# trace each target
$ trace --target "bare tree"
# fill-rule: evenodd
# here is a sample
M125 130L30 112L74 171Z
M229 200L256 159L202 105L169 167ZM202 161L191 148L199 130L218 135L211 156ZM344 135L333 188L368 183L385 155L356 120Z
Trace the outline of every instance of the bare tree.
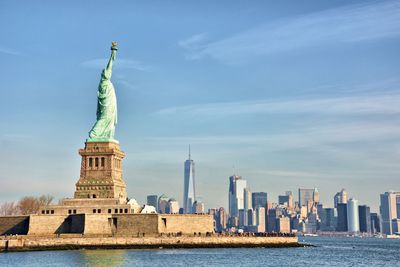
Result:
M33 214L37 213L37 212L39 208L38 202L36 198L37 197L30 196L26 196L28 197L24 197L18 201L18 207L19 209L21 214L26 215Z
M43 195L38 198L39 206L43 206L50 205L52 202L54 198L53 196L49 195Z
M15 202L5 202L0 204L0 216L17 215L19 211L18 206Z
M41 206L45 206L51 204L53 197L49 195L43 195L39 197L28 196L23 198L19 200L18 204L18 208L21 214L26 215L33 214L37 214Z

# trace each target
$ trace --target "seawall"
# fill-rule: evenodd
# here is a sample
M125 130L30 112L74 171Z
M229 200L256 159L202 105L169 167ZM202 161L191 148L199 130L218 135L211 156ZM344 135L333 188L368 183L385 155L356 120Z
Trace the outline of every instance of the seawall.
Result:
M197 237L190 236L170 237L39 237L19 236L18 238L6 239L7 238L0 239L0 251L22 251L45 250L58 250L81 249L119 249L124 248L128 249L159 248L223 248L246 247L297 247L301 246L298 242L298 237L257 237L253 236L249 237L241 236L219 236Z

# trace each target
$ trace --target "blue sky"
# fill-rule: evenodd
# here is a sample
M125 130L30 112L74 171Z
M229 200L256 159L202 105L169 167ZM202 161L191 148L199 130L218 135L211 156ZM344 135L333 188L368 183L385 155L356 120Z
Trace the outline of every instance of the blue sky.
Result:
M208 207L227 206L228 177L233 173L232 166L248 181L252 191L267 191L272 201L287 190L296 191L298 187L318 187L325 206L333 206L332 196L343 187L353 196L377 211L380 192L399 189L400 163L400 90L400 3L396 1L317 1L96 1L0 1L0 71L2 75L0 117L0 201L10 201L26 195L52 194L58 198L72 196L79 175L80 159L78 152L95 120L97 87L101 70L105 64L111 41L120 42L112 80L117 91L119 120L116 136L127 155L124 161L124 178L127 183L129 196L143 203L147 194L166 194L181 200L183 187L183 163L187 156L188 143L192 145L192 156L196 163L197 191Z

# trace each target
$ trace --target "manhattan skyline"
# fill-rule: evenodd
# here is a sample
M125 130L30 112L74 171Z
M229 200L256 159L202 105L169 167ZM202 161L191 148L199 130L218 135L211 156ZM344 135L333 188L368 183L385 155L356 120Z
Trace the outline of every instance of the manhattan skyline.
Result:
M227 187L232 165L254 190L268 192L269 199L275 199L289 189L295 192L297 188L318 188L323 203L333 207L333 195L343 187L354 198L378 211L380 193L398 189L400 150L400 101L399 84L400 4L396 1L309 1L301 4L295 1L213 2L192 3L161 1L156 4L119 2L118 6L102 2L92 6L64 1L14 2L0 1L0 21L7 26L0 29L3 38L0 42L0 70L2 74L1 94L5 96L0 109L0 194L0 202L17 200L26 195L52 194L57 198L72 197L80 160L78 153L95 118L96 93L100 70L106 60L103 52L112 40L118 41L120 47L114 80L119 108L119 123L116 129L116 136L127 155L123 168L129 196L145 203L146 195L157 193L176 197L182 203L182 164L187 154L187 145L191 143L196 165L196 189L208 208L222 206L227 207ZM76 99L73 105L67 105L68 99Z

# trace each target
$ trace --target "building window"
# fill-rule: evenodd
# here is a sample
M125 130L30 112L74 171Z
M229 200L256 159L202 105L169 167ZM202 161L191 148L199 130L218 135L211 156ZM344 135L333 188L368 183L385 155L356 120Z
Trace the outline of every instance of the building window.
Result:
M110 209L108 209L108 213L111 213L113 211Z
M101 213L101 209L99 209L98 208L97 213Z
M89 158L89 167L92 168L93 162L92 158Z
M95 198L97 197L96 194L93 194L92 197Z
M125 209L124 212L127 213L128 213L128 209Z
M49 210L46 210L46 214L49 214Z
M99 165L99 160L96 156L95 161L95 167L98 167Z
M123 213L123 209L118 210L121 212L119 213Z
M41 213L44 214L45 214L45 210L42 210Z
M70 210L68 210L68 214L71 214L73 212Z
M118 209L115 209L115 213L118 213Z
M96 213L96 209L93 209L93 213Z
M76 214L77 212L77 210L75 208L73 211L73 214Z
M105 159L103 156L101 159L101 167L104 167L105 165Z
M54 210L51 210L51 214L54 214Z

